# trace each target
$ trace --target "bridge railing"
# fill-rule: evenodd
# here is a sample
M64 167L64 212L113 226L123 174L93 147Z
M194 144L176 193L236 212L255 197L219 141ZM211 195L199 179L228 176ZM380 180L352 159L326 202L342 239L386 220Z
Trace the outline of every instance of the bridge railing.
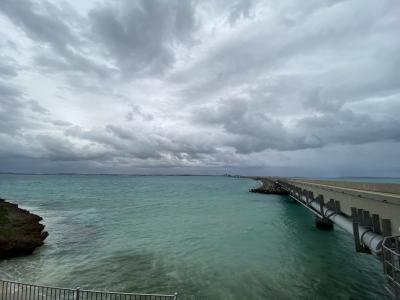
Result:
M82 290L78 288L76 289L61 288L27 284L4 280L0 280L0 299L3 300L177 300L177 294L170 295L164 294L150 294L128 293L109 292L101 291Z
M384 272L385 276L387 280L388 288L389 292L396 298L394 299L400 299L400 236L389 236L384 238L382 249L382 256Z

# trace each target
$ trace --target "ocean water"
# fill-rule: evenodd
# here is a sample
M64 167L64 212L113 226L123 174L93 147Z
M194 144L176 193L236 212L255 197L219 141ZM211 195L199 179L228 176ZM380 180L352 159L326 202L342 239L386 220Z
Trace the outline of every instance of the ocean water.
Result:
M50 234L45 245L36 251L32 256L0 261L0 277L32 283L68 287L77 287L113 291L179 293L181 299L388 299L385 289L381 263L370 255L356 253L350 236L337 227L331 232L318 231L314 225L314 216L303 207L284 196L252 194L247 189L258 185L256 181L223 177L159 176L84 176L0 175L0 196L18 204L42 216Z

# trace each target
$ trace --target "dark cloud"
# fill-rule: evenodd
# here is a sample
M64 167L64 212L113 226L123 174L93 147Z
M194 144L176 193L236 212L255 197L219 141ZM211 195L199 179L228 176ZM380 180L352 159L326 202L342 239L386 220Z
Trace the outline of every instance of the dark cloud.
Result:
M89 51L85 37L80 35L78 26L87 26L82 19L78 23L79 17L76 12L63 2L60 7L49 2L45 1L39 3L35 1L19 1L5 0L0 2L0 11L5 15L31 39L39 44L39 49L34 58L38 67L50 71L67 71L93 73L99 76L104 76L111 70L105 66L97 63L90 58ZM51 51L47 50L48 45Z
M48 111L35 101L33 100L26 100L20 90L14 87L8 86L3 86L0 81L0 134L8 135L11 137L18 135L23 135L27 129L43 128L44 125L47 121L43 114L47 114Z
M19 128L23 127L25 122L22 115L21 111L24 106L19 100L22 95L22 92L14 86L10 86L0 81L0 133L15 133Z
M154 131L150 132L144 131L138 131L138 128L124 128L113 125L107 125L104 129L84 130L79 127L73 127L66 130L65 132L67 136L83 139L97 144L106 149L115 157L125 158L146 159L157 159L177 161L181 158L189 160L195 160L199 158L199 155L215 153L215 148L208 143L204 143L204 139L193 139L191 140L184 136L164 134Z
M5 78L16 77L18 73L18 69L19 69L17 64L16 61L11 58L5 57L0 56L0 79L1 77Z
M92 10L89 15L93 32L97 41L101 44L106 54L119 68L125 74L132 73L146 75L156 74L173 65L175 58L173 47L177 44L190 42L192 33L195 28L195 21L191 1L184 1L143 0L139 1L119 1L98 7Z
M55 73L71 73L70 78L72 84L76 83L73 78L80 75L79 81L90 81L87 76L96 76L101 85L110 80L124 76L144 76L162 74L167 68L171 68L175 61L174 49L182 43L193 43L192 34L196 27L196 22L194 16L194 9L191 1L166 1L160 0L142 1L129 1L121 0L105 4L98 5L89 12L87 18L82 17L70 6L63 2L55 4L45 1L41 2L31 1L13 1L5 0L0 3L0 11L5 15L33 41L40 44L34 56L35 65L43 72ZM75 85L80 88L85 88L85 84Z
M307 77L308 92L319 90L321 97L320 102L344 102L356 97L364 97L372 92L376 94L398 89L397 83L399 58L398 54L400 45L393 37L395 33L395 28L400 25L400 20L395 17L397 4L393 1L387 1L385 6L374 4L364 10L359 9L361 2L337 1L314 1L306 5L296 5L291 1L283 1L281 5L277 5L278 13L257 20L243 33L211 49L210 54L182 73L176 73L172 80L189 82L183 89L183 98L190 97L200 100L210 97L213 93L220 92L231 86L240 86L246 83L252 84L255 80L266 81L275 80L275 75L291 77ZM292 86L287 92L297 92L303 90L303 86ZM285 21L288 16L296 16L295 21L289 24ZM358 15L357 21L353 21L349 16L350 12ZM372 44L378 45L384 41L386 47L367 47ZM339 24L335 21L339 19L343 20Z
M73 34L68 24L61 20L60 15L60 10L46 2L43 2L44 6L32 1L19 1L5 0L0 3L0 10L6 15L34 40L50 44L51 46L59 51L64 51L69 44L80 44L79 38Z
M260 152L269 149L284 151L324 147L331 144L361 144L373 142L394 141L400 142L400 120L396 118L389 118L385 117L378 119L364 113L356 113L347 109L343 109L312 116L303 117L295 121L290 125L285 125L278 119L272 117L267 110L260 107L253 107L251 101L239 99L230 99L224 101L215 108L202 108L194 110L192 119L196 122L213 127L220 126L231 137L221 142L233 146L240 153Z

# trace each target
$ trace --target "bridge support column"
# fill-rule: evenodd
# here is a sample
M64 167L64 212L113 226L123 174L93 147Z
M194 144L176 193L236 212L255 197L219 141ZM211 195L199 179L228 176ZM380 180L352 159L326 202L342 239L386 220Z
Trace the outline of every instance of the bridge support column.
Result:
M315 221L316 227L321 230L324 230L329 231L333 230L334 226L333 227L333 222L328 219L324 218L319 218L321 217L316 216Z

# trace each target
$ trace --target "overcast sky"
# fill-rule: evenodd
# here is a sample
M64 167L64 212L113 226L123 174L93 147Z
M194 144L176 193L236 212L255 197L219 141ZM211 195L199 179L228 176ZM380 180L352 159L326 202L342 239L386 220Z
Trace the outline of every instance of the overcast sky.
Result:
M174 173L219 174L227 172L249 174L312 176L400 176L400 0L309 0L305 1L289 0L163 0L64 1L0 0L0 172L57 172L159 174Z

